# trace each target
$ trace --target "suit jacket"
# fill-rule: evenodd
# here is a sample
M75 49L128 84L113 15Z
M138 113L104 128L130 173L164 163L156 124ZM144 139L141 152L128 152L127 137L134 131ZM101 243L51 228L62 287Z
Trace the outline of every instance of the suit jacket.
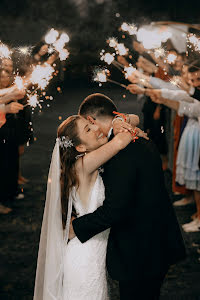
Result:
M130 280L145 276L155 278L163 274L164 270L170 265L175 263L185 257L185 246L177 219L172 205L165 187L161 161L160 156L156 147L151 141L147 141L141 138L134 143L131 143L104 165L104 170L103 179L105 186L105 199L103 205L94 212L81 217L73 221L74 231L81 242L85 242L100 232L111 227L108 243L107 254L107 268L110 275L113 279L120 280Z

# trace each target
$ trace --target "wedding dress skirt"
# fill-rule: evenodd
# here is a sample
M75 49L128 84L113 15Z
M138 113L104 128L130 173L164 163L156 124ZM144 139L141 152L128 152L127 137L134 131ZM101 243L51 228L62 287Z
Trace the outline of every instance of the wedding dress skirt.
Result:
M83 244L76 237L67 244L64 253L64 267L63 290L63 300L109 300L106 273L106 255L109 230L106 230L98 234ZM72 189L73 204L79 217L94 211L103 203L105 196L104 185L101 176L98 174L97 178L90 194L87 208L83 207L75 188Z

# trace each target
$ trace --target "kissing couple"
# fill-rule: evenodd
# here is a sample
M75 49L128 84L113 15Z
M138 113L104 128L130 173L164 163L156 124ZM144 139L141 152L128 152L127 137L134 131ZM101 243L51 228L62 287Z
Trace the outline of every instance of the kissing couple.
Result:
M159 299L161 285L170 266L184 259L186 255L185 245L175 213L165 186L161 160L157 148L137 126L140 119L135 115L126 115L118 112L113 100L102 94L92 94L85 99L80 106L78 115L68 117L58 128L56 143L53 151L47 186L47 192L40 241L35 285L34 300L110 300L107 278L107 270L111 278L119 282L120 300L136 299L143 300Z

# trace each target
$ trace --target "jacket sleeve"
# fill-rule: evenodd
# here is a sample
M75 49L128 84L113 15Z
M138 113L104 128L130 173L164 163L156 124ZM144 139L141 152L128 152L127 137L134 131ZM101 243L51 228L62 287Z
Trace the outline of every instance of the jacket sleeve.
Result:
M136 176L136 168L133 162L133 155L128 160L128 153L124 149L111 160L106 168L106 174L104 182L105 186L105 199L102 206L92 213L83 216L74 220L73 223L73 227L76 235L82 243L85 242L97 234L105 230L118 223L125 221L127 214L127 209L130 205L130 201L133 201L133 197L134 187Z

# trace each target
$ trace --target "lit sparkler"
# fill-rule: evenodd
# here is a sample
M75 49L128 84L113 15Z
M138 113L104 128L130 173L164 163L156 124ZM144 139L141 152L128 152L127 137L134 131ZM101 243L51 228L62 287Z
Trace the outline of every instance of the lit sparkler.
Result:
M6 44L0 43L0 58L10 58L10 56L12 53L12 51L7 47L9 46L4 45Z
M24 46L22 47L18 47L17 50L22 54L26 55L30 55L31 53L31 48L33 47L28 46Z
M162 29L162 32L159 28L153 27L147 28L149 27L141 27L137 32L137 38L140 43L141 41L145 49L153 49L161 47L162 42L166 42L171 36L172 35L170 31L167 30L163 31Z
M113 37L108 39L108 43L111 48L115 48L117 46L118 42L116 38Z
M55 70L52 66L46 63L43 65L37 65L34 69L31 75L31 77L30 79L33 84L37 84L38 85L40 89L45 89L49 82L52 77L52 75Z
M59 52L59 57L61 61L63 61L67 59L70 53L69 52L67 49L61 49Z
M33 94L35 95L30 96L28 100L27 101L28 103L27 104L34 108L38 106L40 106L37 94Z
M156 58L163 57L166 55L166 51L163 47L159 47L159 48L154 49L154 54Z
M99 68L94 71L94 81L99 82L101 85L101 83L110 82L120 86L124 88L126 88L126 85L120 83L116 81L109 79L108 77L109 73L110 75L109 70L105 69L101 69Z
M128 50L124 45L123 43L118 43L116 47L117 52L116 53L122 56L127 55L128 54Z
M21 76L16 76L14 82L19 90L25 89L24 88L24 84L23 80Z
M127 78L133 74L136 70L137 69L131 66L127 67L124 67L125 78L127 79Z
M170 64L172 64L176 62L174 61L178 58L177 57L175 54L169 53L166 58L166 61Z
M48 44L54 44L52 43L56 42L57 39L59 35L58 31L53 28L46 34L45 38L45 42Z
M197 38L195 34L192 34L188 36L188 42L190 42L194 47L195 51L200 51L200 38Z
M173 84L175 86L179 87L179 86L181 82L180 78L175 76L169 80L171 84Z
M113 55L109 53L104 53L106 54L102 54L101 59L103 61L105 61L109 66L112 62L113 64L114 58L114 56Z
M128 35L133 35L137 33L137 26L136 28L135 24L129 24L124 22L121 26L121 30L125 32L127 32L130 34Z

